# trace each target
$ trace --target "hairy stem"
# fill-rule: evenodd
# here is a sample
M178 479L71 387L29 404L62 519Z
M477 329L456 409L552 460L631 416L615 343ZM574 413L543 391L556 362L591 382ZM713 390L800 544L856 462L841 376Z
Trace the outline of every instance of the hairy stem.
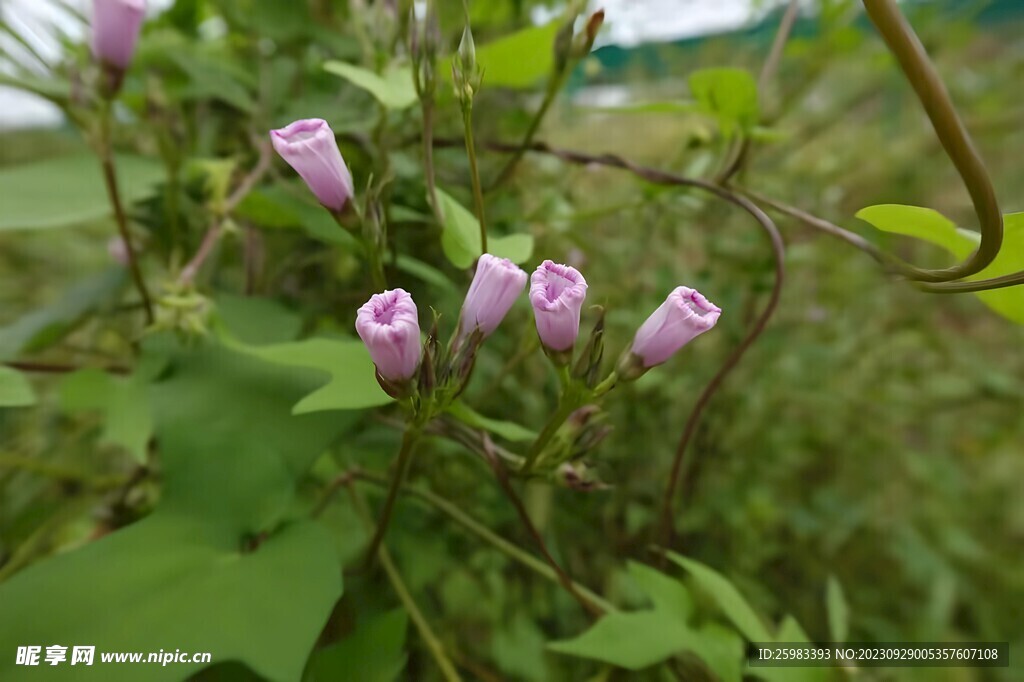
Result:
M443 678L449 682L460 682L461 679L454 665L445 652L444 648L416 603L404 582L386 547L380 546L375 549L375 553L398 597L439 668ZM373 522L367 505L350 481L347 486L353 505L369 529L373 529Z

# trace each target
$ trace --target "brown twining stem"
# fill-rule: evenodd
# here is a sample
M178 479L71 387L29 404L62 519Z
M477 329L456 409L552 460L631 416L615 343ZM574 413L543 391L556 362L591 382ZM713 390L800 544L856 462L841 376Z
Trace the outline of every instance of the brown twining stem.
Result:
M389 487L384 505L380 513L376 528L367 552L365 565L370 566L376 558L391 521L398 494L404 482L419 440L422 434L422 428L419 424L409 423L405 430L397 460L396 469Z
M88 368L74 365L23 361L10 361L1 363L5 366L24 372L50 374L60 374L73 372ZM97 368L109 373L124 375L130 373L130 368L118 365L110 365Z
M110 138L110 115L109 104L107 110L102 113L102 131L101 148L99 153L104 180L110 202L114 212L116 222L120 237L124 245L130 273L141 298L146 317L147 323L152 324L155 320L151 298L140 268L137 254L131 240L127 219L120 197Z
M896 59L914 90L930 121L942 146L958 172L972 200L979 224L981 239L978 249L968 260L949 268L936 270L913 268L906 274L913 279L926 282L948 282L978 273L992 262L1001 248L1003 237L1002 215L988 173L963 124L942 81L939 77L922 44L894 0L862 0L867 13Z
M490 465L503 492L512 504L523 525L545 560L555 573L561 586L593 617L598 618L604 614L605 610L582 594L576 587L575 583L550 553L541 533L533 522L521 499L515 490L509 478L508 473L503 463L490 446L489 436L482 434L485 457Z
M231 214L270 169L272 160L272 148L269 141L261 141L258 146L259 150L259 157L257 162L250 172L245 175L236 188L227 198L205 234L201 243L194 256L182 269L178 279L179 284L190 284L195 278L204 263L212 252L223 231L224 219Z
M815 229L838 238L866 253L889 271L895 273L902 273L906 264L895 256L880 249L860 235L806 211L748 189L736 187L736 191L783 214L795 219ZM959 282L928 283L924 282L913 282L914 286L919 290L931 293L963 293L984 291L1024 284L1024 270L994 278Z

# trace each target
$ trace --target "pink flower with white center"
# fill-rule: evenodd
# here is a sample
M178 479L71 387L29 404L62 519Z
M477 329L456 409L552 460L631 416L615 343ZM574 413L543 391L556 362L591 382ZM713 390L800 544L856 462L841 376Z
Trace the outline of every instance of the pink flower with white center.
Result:
M475 274L462 308L460 327L461 334L468 335L478 328L486 338L494 331L506 315L526 284L527 274L510 260L487 254L480 256Z
M366 346L380 375L389 381L402 382L412 378L420 363L421 345L417 308L410 294L400 288L375 294L358 311L355 325L358 334Z
M569 266L545 260L531 276L530 301L534 310L537 330L542 343L551 350L562 351L570 349L576 341L579 330L581 309L586 296L587 283L579 271Z
M146 0L93 0L92 41L92 50L95 57L101 61L123 71L127 68L133 58L137 42L145 15L146 7Z
M354 192L352 176L343 159L333 132L325 120L319 119L304 119L296 121L281 129L272 130L270 134L275 150L303 179L322 205L336 213L340 212Z
M714 327L722 310L706 299L702 294L691 288L680 286L670 293L665 301L641 326L636 333L631 349L631 353L641 359L644 369L663 363L691 340Z

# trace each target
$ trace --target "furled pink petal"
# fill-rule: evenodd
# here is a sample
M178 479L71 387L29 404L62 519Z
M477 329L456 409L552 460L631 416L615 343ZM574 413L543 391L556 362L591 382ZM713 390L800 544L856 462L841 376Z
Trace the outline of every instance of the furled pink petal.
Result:
M642 360L644 369L663 363L676 352L694 338L715 326L721 312L719 308L694 289L681 286L672 291L663 304L641 325L636 334L630 351Z
M546 347L556 351L563 351L573 347L579 331L581 309L586 296L587 284L580 272L572 267L545 260L531 276L530 300L535 314L536 325L541 341Z
M99 60L122 70L126 69L132 60L143 21L145 16L146 4L145 0L93 0L92 41L92 49L95 57Z
M468 336L478 327L485 337L489 336L501 322L525 286L527 274L510 260L487 254L480 256L475 274L462 308L461 319L461 333Z
M322 205L334 212L339 212L353 194L353 178L342 157L333 132L323 119L304 119L295 121L284 128L269 132L276 151L303 179Z
M410 294L400 288L375 294L357 311L356 330L366 346L381 376L388 380L398 382L410 379L415 373L420 362L421 347L417 308Z

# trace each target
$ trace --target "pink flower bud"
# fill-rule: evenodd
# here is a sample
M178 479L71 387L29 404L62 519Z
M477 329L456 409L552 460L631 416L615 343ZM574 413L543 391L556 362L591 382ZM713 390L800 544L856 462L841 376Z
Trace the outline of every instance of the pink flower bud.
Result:
M120 236L112 236L107 243L107 250L108 254L113 261L122 266L128 266L130 263L130 255L127 244Z
M489 336L501 322L525 286L527 274L510 260L487 254L480 256L475 274L462 308L460 328L462 334L470 334L478 327L485 337Z
M93 0L93 23L92 48L94 56L101 61L122 70L126 69L132 60L146 9L146 0Z
M694 338L714 327L722 311L694 289L680 286L670 293L665 301L639 328L632 343L631 353L641 359L644 369L663 363L677 351Z
M571 348L575 343L579 330L581 309L586 296L587 284L580 272L570 266L558 264L546 259L531 276L530 301L534 310L537 329L542 342L547 348L557 351L563 351Z
M303 179L322 205L337 214L354 193L352 176L343 159L332 131L327 122L321 119L305 119L296 121L283 128L270 132L274 148L279 154Z
M421 347L417 308L410 294L400 288L373 295L357 312L356 330L367 348L380 375L389 381L400 382L410 379L416 372L420 359Z

